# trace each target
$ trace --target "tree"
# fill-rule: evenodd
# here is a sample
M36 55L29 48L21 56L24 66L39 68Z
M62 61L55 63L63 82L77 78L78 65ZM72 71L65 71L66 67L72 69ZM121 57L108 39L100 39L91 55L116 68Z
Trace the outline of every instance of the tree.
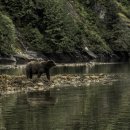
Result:
M15 27L12 21L9 17L5 15L0 12L0 52L4 52L5 54L5 52L10 53L15 52L15 44L16 40Z

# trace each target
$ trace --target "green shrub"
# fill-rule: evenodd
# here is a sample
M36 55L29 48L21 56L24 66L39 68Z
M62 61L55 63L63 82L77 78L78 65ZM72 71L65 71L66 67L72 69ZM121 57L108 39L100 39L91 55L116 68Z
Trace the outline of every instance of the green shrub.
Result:
M8 16L0 14L1 21L0 22L0 51L10 52L8 53L14 52L16 35L15 32L15 28L10 18L12 19L16 27L20 32L23 42L27 44L29 48L37 51L48 52L53 52L76 51L77 48L83 48L86 46L92 50L96 52L110 52L117 49L119 50L123 49L124 50L128 50L130 45L130 41L129 34L130 30L129 26L130 16L129 14L130 10L130 2L127 0L76 0L28 0L30 1L24 0L0 0L0 9L8 15ZM103 18L100 17L103 12Z
M9 17L5 15L0 12L0 52L13 53L15 52L15 44L16 40L15 27L12 21Z

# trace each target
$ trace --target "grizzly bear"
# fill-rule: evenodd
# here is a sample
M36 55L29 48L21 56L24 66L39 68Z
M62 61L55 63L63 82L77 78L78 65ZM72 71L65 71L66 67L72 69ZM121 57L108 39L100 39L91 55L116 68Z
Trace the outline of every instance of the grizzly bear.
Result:
M50 80L50 72L49 72L52 67L56 66L55 62L52 60L48 60L50 61L41 61L43 62L33 61L29 62L26 66L26 74L27 78L33 79L32 78L34 73L35 74L36 74L39 79L40 77L43 73L45 73L48 80Z

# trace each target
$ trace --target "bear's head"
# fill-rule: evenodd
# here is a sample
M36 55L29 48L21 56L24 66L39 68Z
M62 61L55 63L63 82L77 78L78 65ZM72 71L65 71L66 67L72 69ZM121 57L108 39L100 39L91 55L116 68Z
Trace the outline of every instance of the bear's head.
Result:
M47 66L50 68L54 67L55 65L56 67L56 63L52 60L48 60L47 62Z

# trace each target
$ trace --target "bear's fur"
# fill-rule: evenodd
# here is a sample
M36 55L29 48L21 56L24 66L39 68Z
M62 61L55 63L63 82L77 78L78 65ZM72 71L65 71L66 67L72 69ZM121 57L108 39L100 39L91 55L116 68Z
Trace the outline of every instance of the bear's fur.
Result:
M48 80L50 80L50 74L49 70L53 67L56 66L55 62L52 60L48 60L50 61L41 61L43 62L33 61L29 62L26 66L26 74L27 78L33 79L32 78L35 73L39 79L40 77L43 73L45 73Z

